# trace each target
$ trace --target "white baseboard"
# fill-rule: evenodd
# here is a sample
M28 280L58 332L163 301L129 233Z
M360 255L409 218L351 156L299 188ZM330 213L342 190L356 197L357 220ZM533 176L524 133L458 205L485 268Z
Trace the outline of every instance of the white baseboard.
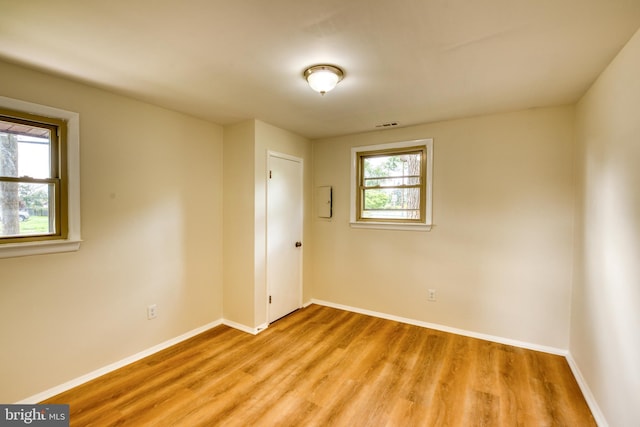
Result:
M326 301L313 299L312 303L329 307L340 309L357 313L413 325L469 337L527 349L537 351L563 356L567 356L568 352L567 350L515 340L454 328L446 326L393 315L329 302Z
M194 329L179 336L171 339L135 354L79 377L15 403L18 404L35 404L78 386L106 374L151 355L181 342L222 324L224 320L217 320L201 327Z
M223 319L222 324L247 333L254 335L256 335L268 327L268 324L263 324L258 326L254 328L238 323L229 320Z
M225 325L253 335L256 335L263 331L269 327L269 323L266 322L253 328L239 323L224 319L221 322ZM302 305L302 308L305 308L314 303L312 301L308 301Z
M587 403L596 422L599 427L607 427L609 426L599 406L577 364L571 353L569 352L566 357L567 361L576 380Z

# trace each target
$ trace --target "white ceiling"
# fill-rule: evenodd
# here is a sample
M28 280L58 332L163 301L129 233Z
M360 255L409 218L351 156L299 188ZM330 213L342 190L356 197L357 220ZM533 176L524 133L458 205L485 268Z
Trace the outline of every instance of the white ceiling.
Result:
M0 0L0 58L46 70L222 124L256 118L311 138L375 130L378 123L397 121L401 126L489 113L576 102L640 26L640 0L227 0L27 0ZM301 76L305 68L320 62L341 66L347 75L335 90L322 97L311 90Z

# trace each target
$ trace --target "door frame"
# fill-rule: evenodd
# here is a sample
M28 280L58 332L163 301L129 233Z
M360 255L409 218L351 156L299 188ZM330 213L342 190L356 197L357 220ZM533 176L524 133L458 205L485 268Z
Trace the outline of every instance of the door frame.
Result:
M303 279L304 242L304 160L303 158L272 150L267 150L267 167L265 176L266 180L265 197L265 276L266 284L265 288L266 292L265 296L266 310L266 320L268 325L272 322L271 317L269 298L271 291L270 275L269 268L271 255L269 249L269 203L270 181L269 174L271 169L273 157L296 162L300 167L299 171L300 195L301 204L299 213L301 222L301 240L303 244L300 249L300 262L298 274L298 309L303 307Z

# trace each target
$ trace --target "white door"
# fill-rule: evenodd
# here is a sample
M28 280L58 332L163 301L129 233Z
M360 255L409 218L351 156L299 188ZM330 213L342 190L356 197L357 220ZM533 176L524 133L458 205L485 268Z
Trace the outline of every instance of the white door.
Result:
M268 305L268 320L272 322L296 310L301 307L302 291L302 221L303 213L302 160L297 158L270 152L268 161L267 214L267 273Z

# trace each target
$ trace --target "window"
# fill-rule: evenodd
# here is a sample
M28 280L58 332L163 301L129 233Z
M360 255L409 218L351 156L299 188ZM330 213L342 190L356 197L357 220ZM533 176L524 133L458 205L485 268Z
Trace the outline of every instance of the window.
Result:
M431 225L431 213L432 139L420 140L352 148L352 185L351 218L352 226L363 227L429 230Z
M0 110L0 238L4 242L15 242L66 238L67 233L66 214L66 206L67 182L63 159L66 154L66 124L61 120L36 116L8 110Z
M78 122L78 114L48 107L0 97L0 257L4 257L77 250L79 246Z

